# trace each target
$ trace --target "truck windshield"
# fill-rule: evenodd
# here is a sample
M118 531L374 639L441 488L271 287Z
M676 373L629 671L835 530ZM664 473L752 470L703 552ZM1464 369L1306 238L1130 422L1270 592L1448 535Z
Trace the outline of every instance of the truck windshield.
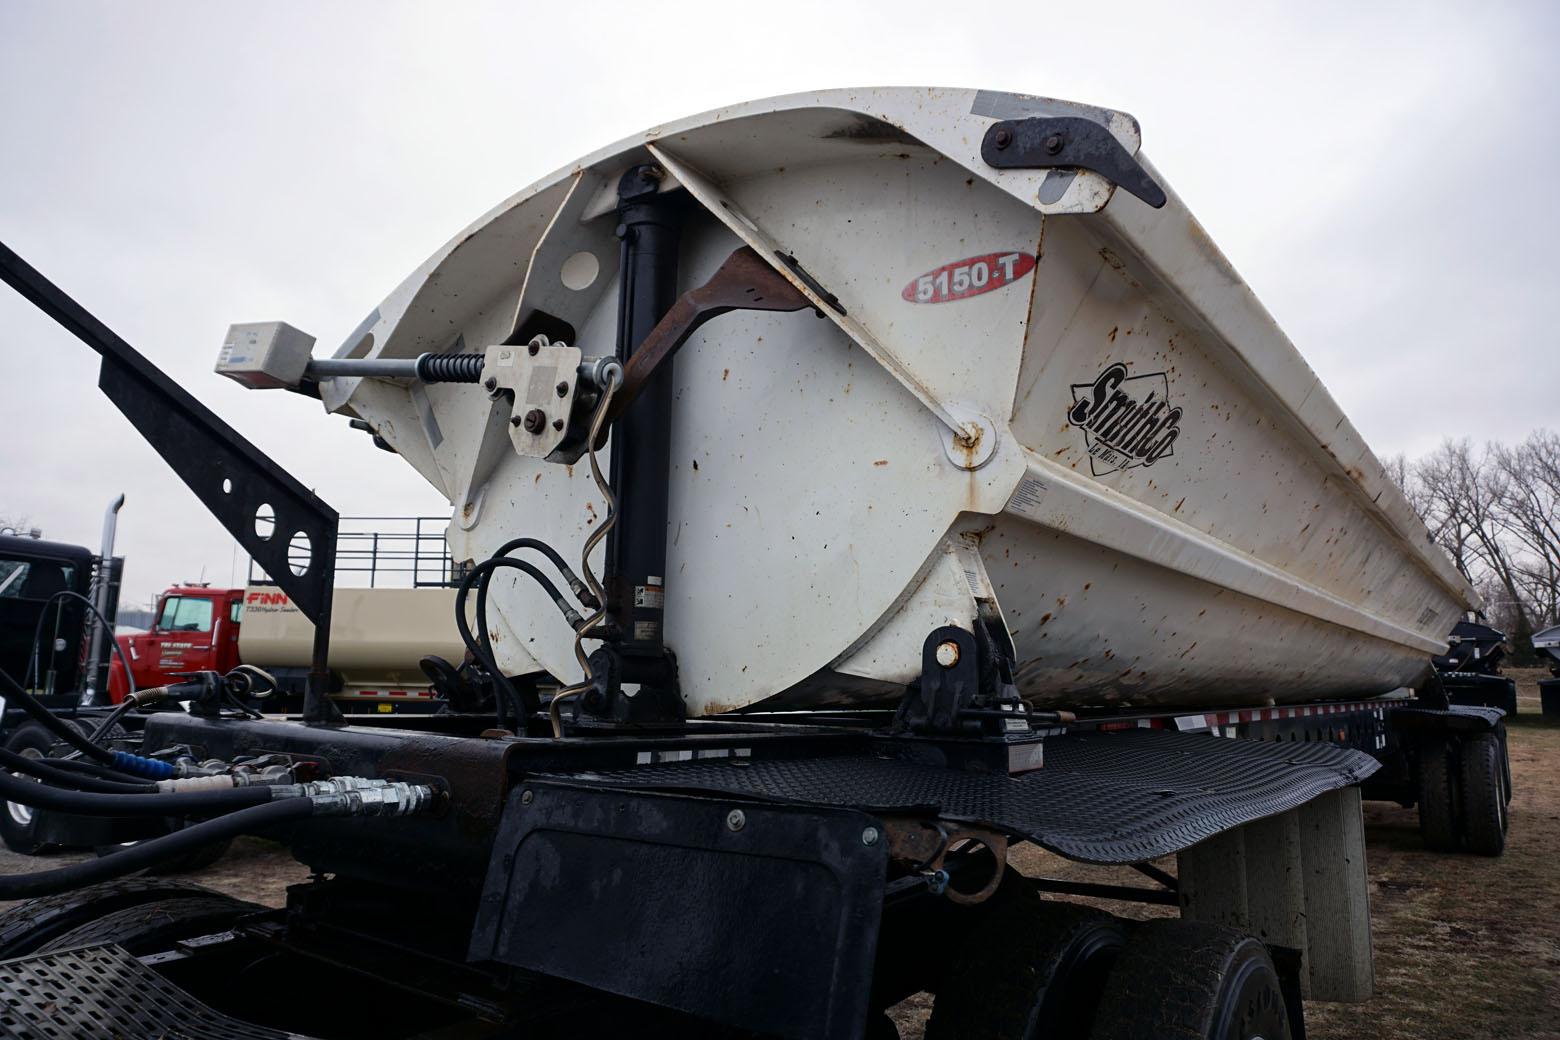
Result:
M22 599L45 600L57 592L73 588L74 568L68 564L53 560L40 559L26 560L3 558L0 562L0 597Z
M211 601L205 598L172 596L166 599L158 623L158 628L170 631L189 632L211 632L213 611Z

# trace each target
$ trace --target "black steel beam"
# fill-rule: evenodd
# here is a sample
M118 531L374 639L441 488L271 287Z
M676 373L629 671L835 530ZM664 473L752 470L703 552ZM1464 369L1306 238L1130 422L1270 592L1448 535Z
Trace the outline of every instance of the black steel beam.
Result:
M99 387L216 518L316 626L306 718L317 721L340 717L327 695L327 660L338 513L314 494L7 246L0 242L0 279L100 355ZM308 565L297 574L289 564L289 545L300 533L308 539ZM275 522L265 534L255 524L267 505Z

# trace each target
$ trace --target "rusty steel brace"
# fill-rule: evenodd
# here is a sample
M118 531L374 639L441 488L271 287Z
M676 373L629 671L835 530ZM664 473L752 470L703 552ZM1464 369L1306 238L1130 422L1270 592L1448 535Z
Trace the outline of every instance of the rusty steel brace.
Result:
M965 893L944 884L940 892L951 901L961 905L972 905L984 902L996 891L1005 873L1008 842L1006 836L1000 833L972 827L961 827L950 830L944 823L909 819L887 819L885 823L889 859L907 866L914 872L934 877L942 871L946 856L953 847L964 841L973 841L989 848L995 859L995 868L990 878L982 888L972 893Z
M672 356L696 330L711 319L735 310L790 312L814 307L813 303L783 275L770 265L751 247L743 246L734 251L705 284L683 293L632 354L624 369L624 382L610 408L604 428L625 411L651 379L660 364Z

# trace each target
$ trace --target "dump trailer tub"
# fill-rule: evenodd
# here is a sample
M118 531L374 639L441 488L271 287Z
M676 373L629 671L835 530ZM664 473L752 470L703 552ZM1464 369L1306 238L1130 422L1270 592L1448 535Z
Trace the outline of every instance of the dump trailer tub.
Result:
M392 359L524 343L538 332L595 356L612 354L618 319L620 177L650 163L662 194L681 198L678 291L701 285L736 248L749 246L805 294L817 312L731 312L695 332L674 363L665 585L637 591L664 608L664 642L675 653L688 713L891 703L919 673L926 632L994 617L1011 636L1018 689L1038 706L1251 704L1363 696L1417 683L1475 593L1444 557L1333 398L1143 153L1137 121L1119 112L1034 97L969 90L881 89L782 96L677 121L593 154L521 191L456 236L383 301L344 343L337 357ZM339 376L322 381L326 408L361 418L451 501L454 558L482 560L509 538L527 534L573 550L602 520L607 507L584 462L570 467L517 453L519 417L475 386ZM541 670L575 681L572 634L533 587L505 579L494 584L495 654L511 674ZM1092 138L1107 170L1044 167L1051 138Z

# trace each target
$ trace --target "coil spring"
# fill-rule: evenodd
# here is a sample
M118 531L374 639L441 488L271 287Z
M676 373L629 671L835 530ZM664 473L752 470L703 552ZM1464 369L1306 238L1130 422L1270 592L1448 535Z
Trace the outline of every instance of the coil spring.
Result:
M479 383L485 357L481 354L424 354L417 361L417 377L425 383Z

